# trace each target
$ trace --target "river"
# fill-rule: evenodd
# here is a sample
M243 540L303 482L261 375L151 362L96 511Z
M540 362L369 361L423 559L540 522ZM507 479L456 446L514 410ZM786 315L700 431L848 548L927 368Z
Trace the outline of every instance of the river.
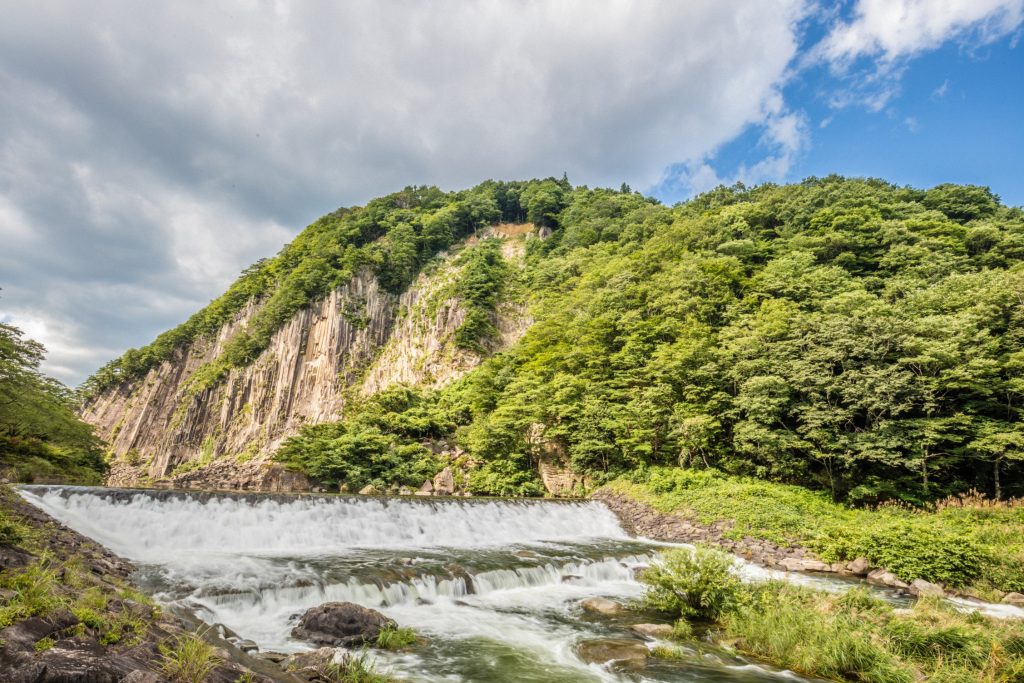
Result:
M344 600L375 608L423 636L422 643L404 653L374 652L378 668L410 681L480 682L657 681L757 682L807 679L750 662L707 644L692 643L682 660L649 659L643 669L623 670L586 663L577 656L577 645L589 639L636 638L629 626L645 619L596 617L580 610L579 601L596 595L627 602L643 594L634 570L649 563L663 544L628 537L610 511L599 502L581 502L173 492L51 486L25 486L20 494L64 523L137 564L136 582L163 604L224 625L268 651L291 652L311 648L289 636L298 614L323 602ZM786 573L785 578L831 590L843 590L852 584L844 579ZM750 580L763 578L771 573L746 563L740 570ZM882 593L888 600L905 600L894 594Z

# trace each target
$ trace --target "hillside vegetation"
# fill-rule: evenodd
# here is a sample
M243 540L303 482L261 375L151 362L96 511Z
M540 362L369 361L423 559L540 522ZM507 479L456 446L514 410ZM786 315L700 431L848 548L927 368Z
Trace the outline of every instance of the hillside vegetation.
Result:
M487 182L463 193L416 187L318 220L275 258L255 265L222 297L175 330L107 365L86 386L93 393L143 373L188 340L215 329L255 295L268 303L214 364L197 374L199 386L217 381L227 368L249 362L290 314L367 265L387 287L399 292L434 254L491 221L531 221L551 231L547 238L530 240L515 289L528 300L535 323L519 343L438 392L402 387L350 409L344 424L310 427L282 447L280 458L331 483L353 479L410 484L438 467L426 441L443 441L463 449L474 493L538 495L537 446L527 437L541 424L548 447L596 484L655 465L707 469L818 488L834 500L866 505L897 498L917 505L976 489L996 499L1024 494L1024 437L1020 409L1024 384L1024 215L981 187L944 185L923 191L872 180L829 177L786 186L723 187L671 208L629 190L572 188L567 181ZM473 280L458 287L471 312L460 345L472 348L490 333L489 317L507 279L504 264L483 251L473 258Z
M40 343L25 338L21 330L9 324L0 323L0 477L21 481L57 481L92 484L101 483L106 466L103 460L102 442L94 436L92 427L81 421L74 412L75 402L71 391L38 370L46 351Z

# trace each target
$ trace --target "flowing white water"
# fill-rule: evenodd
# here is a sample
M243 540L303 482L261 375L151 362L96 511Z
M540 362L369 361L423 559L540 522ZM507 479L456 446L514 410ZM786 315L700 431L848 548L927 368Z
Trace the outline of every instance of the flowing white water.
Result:
M349 601L375 608L426 636L426 643L403 655L380 654L380 665L405 679L431 681L775 681L796 676L754 665L721 652L702 650L681 661L651 662L641 671L619 671L582 662L575 652L580 641L598 638L636 638L629 630L630 621L590 617L578 607L581 599L598 595L628 601L643 592L633 570L651 561L661 544L628 538L609 509L595 502L421 500L389 498L180 493L61 487L24 487L21 495L58 519L139 564L138 582L164 603L191 611L210 623L222 623L268 650L295 651L311 646L290 637L297 613L328 601ZM851 585L840 580L765 570L743 563L739 570L746 579L782 578L838 591Z

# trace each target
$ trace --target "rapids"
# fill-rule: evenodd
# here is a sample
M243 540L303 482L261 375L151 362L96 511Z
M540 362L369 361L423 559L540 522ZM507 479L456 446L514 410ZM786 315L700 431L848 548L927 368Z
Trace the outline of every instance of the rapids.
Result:
M421 634L426 641L406 653L375 653L378 668L411 681L702 681L739 682L803 680L793 674L757 665L715 648L693 646L683 660L653 660L641 670L622 671L585 663L575 653L582 640L598 638L635 638L627 628L644 618L599 618L583 613L577 603L586 597L601 596L626 601L642 595L633 570L650 562L661 544L628 537L610 510L596 502L477 500L177 492L27 485L20 494L59 520L136 563L138 584L171 609L185 610L210 623L221 623L267 650L289 652L311 647L289 636L295 617L308 608L328 601L345 600L375 608ZM835 578L788 574L788 578L831 590L843 590L850 582ZM743 564L740 571L751 580L779 574Z

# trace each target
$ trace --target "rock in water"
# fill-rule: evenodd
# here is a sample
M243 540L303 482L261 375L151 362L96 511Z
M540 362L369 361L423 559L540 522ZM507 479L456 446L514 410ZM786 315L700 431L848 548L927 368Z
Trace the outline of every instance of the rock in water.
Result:
M433 483L433 491L435 495L453 495L455 488L454 476L450 467L445 467L439 474L435 476Z
M850 572L851 572L855 575L864 576L868 574L871 568L870 563L865 557L858 557L850 562L848 566Z
M615 663L629 667L643 666L650 653L647 647L639 641L624 639L596 639L581 642L577 647L577 651L581 659L588 663L600 664Z
M1024 594L1016 592L1010 592L1003 596L1001 603L1020 607L1024 607Z
M359 492L360 495L376 495L380 492L371 484L363 487Z
M881 569L875 569L868 574L866 579L869 584L880 585L903 589L908 589L908 584L899 579L896 575L891 572Z
M943 596L945 592L942 586L932 583L922 579L915 579L910 585L909 592L914 595L919 597L926 596Z
M640 635L652 638L666 639L672 636L674 630L672 626L667 624L662 624L645 623L641 624L636 624L630 627L632 631Z
M374 641L382 629L396 626L395 622L377 611L347 602L331 602L309 609L301 617L298 624L292 631L292 637L324 645L337 646L355 646Z
M617 602L604 598L596 597L583 600L579 605L586 611L608 616L620 614L625 611L624 606Z

